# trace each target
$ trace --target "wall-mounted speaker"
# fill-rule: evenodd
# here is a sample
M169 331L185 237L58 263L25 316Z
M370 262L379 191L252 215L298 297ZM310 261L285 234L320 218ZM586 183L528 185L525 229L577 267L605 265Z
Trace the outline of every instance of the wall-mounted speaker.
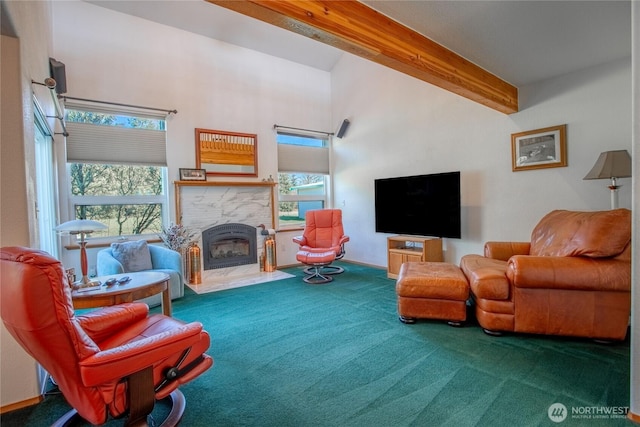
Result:
M58 94L62 94L67 93L65 64L56 60L53 58L49 58L50 68L50 76L56 81L55 89Z
M348 119L344 119L336 135L338 139L339 138L342 138L345 134L350 124L350 122Z

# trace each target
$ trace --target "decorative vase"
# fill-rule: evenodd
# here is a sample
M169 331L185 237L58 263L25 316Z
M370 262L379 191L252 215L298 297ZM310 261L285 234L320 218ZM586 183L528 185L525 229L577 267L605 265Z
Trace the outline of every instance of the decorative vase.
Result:
M190 281L190 275L188 259L188 248L186 247L182 247L177 250L180 254L183 274L183 276L185 283L189 283Z
M188 260L189 284L201 284L201 251L197 243L193 242L188 249L187 262Z
M270 237L265 240L265 261L264 272L272 272L276 270L276 254L275 239Z

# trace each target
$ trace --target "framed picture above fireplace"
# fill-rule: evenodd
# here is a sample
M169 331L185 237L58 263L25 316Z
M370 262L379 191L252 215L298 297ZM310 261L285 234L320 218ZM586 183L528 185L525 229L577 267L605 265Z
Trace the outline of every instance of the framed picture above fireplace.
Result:
M185 181L206 181L206 170L202 169L197 169L179 168L180 180Z
M252 134L195 128L196 152L196 167L205 169L207 175L246 176L258 177L257 162L257 134Z

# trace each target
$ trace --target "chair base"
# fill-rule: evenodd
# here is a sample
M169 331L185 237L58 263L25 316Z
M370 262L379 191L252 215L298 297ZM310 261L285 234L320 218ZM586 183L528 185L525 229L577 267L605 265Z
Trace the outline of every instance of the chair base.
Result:
M309 284L321 284L328 283L333 281L333 277L326 275L322 274L320 270L323 266L316 266L318 267L311 266L304 270L305 274L309 274L303 278L303 281ZM307 270L311 270L311 273L307 272Z
M344 268L342 267L330 265L325 265L327 266L320 266L318 269L322 275L331 275L340 274L344 272ZM303 270L305 274L312 275L310 274L315 274L314 268L315 267L312 266L308 267Z
M186 407L186 400L182 392L178 389L176 389L168 396L162 400L171 399L171 411L159 427L175 427L180 423ZM74 408L66 413L60 418L53 423L51 427L69 427L76 425L76 421L81 418ZM128 419L124 426L149 426L148 422L143 422L136 424L129 424Z
M335 252L330 250L322 252L312 252L304 250L299 250L296 255L296 260L308 266L303 271L307 276L303 278L303 281L309 284L321 284L331 282L333 278L320 270L327 267L336 259Z

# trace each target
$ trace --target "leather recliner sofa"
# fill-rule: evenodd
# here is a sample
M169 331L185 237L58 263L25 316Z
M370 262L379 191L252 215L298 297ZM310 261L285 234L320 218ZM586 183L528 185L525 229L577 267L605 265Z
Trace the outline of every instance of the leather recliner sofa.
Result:
M469 282L478 322L487 334L499 334L503 331L583 337L606 341L624 340L628 330L631 296L631 210L618 209L610 211L582 212L558 210L549 213L534 227L530 242L486 242L483 255L464 255L459 265Z

